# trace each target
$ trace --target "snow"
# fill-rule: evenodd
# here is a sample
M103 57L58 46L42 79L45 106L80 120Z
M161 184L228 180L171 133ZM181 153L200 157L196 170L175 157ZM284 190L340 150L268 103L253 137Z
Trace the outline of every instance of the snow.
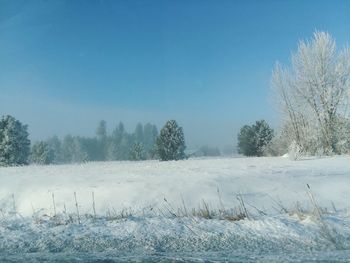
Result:
M240 252L271 253L286 253L303 251L313 258L313 251L341 251L350 250L350 224L348 195L350 191L350 155L320 158L307 158L296 161L281 157L192 159L180 161L163 162L155 161L125 162L101 162L71 165L32 166L0 168L0 207L3 215L0 219L0 251L65 253L76 252L104 252L113 251L132 253L139 250L141 254L158 253L181 253L185 256L195 253L215 253L205 256L216 258L216 252L222 252L221 258L237 256ZM252 218L239 221L185 217L174 217L167 213L166 206L176 209L183 207L183 200L188 210L199 207L205 200L214 210L222 205L226 208L232 208L238 205L237 194L241 195ZM312 213L301 219L296 215L281 213L278 203L289 209L295 207L297 201L304 208L312 211L313 207L308 196L306 184L309 184L319 207L335 212L325 214L322 220L316 218ZM124 208L132 212L130 216L109 221L105 215L114 211L117 216ZM74 194L76 191L81 221L79 225L75 217L71 222L67 214L62 213L66 207L67 213L76 217ZM93 214L92 203L92 192L94 192L96 206L97 218L86 217L85 214ZM54 194L57 217L51 217L54 213L52 194ZM264 211L268 215L260 215L254 207ZM322 254L318 258L328 257ZM12 213L15 208L17 214Z
M284 158L230 158L192 159L180 161L161 162L157 161L123 162L100 162L72 165L31 166L0 168L1 187L0 192L0 200L11 202L14 194L17 211L24 216L31 216L35 209L44 208L49 213L53 212L52 192L54 193L57 211L63 211L65 205L69 211L75 211L74 191L76 192L79 205L82 213L92 213L92 191L95 196L97 214L105 214L108 209L121 210L127 208L143 208L149 206L164 205L164 197L175 207L182 206L182 197L189 208L197 208L204 200L215 208L219 206L219 199L217 191L219 189L222 201L225 207L234 207L236 203L236 195L241 194L246 202L270 212L274 211L275 202L278 198L284 206L289 207L298 202L309 204L309 199L306 190L306 184L309 184L320 206L330 207L332 201L338 209L344 209L350 207L347 199L350 188L350 156L339 156L324 158L312 158L294 161Z

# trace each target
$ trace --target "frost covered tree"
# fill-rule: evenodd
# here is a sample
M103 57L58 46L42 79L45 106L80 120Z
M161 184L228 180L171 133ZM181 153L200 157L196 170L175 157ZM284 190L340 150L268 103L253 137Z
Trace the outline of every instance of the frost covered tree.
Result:
M121 121L113 131L111 136L110 137L107 150L107 159L110 160L121 160L122 158L122 148L121 143L125 134L125 130L124 125Z
M89 157L87 151L84 149L82 141L80 137L74 137L70 135L66 135L63 140L62 145L62 151L63 159L65 163L79 163L89 161Z
M63 162L62 149L62 143L60 139L56 136L54 136L46 140L46 142L52 151L53 155L53 163L54 163L58 164Z
M156 139L158 135L158 130L156 126L149 123L147 123L144 127L144 148L148 159L152 159L155 158L156 152Z
M107 156L109 160L130 160L130 153L133 145L135 141L135 134L131 134L126 131L122 122L120 122L118 126L113 130L112 134L109 139L108 147Z
M50 148L49 144L43 141L41 141L34 143L31 150L31 154L30 158L31 162L38 164L50 164L54 162L54 153L53 149Z
M340 153L339 147L340 135L339 131L342 127L340 120L349 119L347 108L349 106L350 84L350 50L347 48L338 51L334 40L328 33L322 32L314 32L314 38L310 41L300 41L297 52L292 55L291 65L290 69L277 64L273 72L272 79L272 85L283 113L284 119L284 127L290 136L290 143L294 142L307 153L313 154L317 152L322 152L323 154Z
M106 121L102 120L99 123L98 128L97 126L96 134L99 144L99 146L97 150L96 148L97 154L97 160L106 160L107 156L108 147L107 144L107 125Z
M186 156L184 152L185 148L186 148L185 143L184 135L182 127L179 127L175 120L169 120L161 130L159 135L156 141L157 147L157 152L161 160L165 161L172 160L177 160L184 159Z
M28 164L28 159L30 152L30 141L28 138L27 125L24 125L13 117L8 115L2 117L0 121L0 166L6 166L21 165Z
M246 125L241 128L238 137L238 152L247 156L262 156L267 146L269 145L273 138L273 129L270 128L266 121L262 120L257 122L252 126Z
M207 145L204 145L200 147L199 150L202 156L220 156L221 154L221 153L218 147L211 147Z
M106 121L102 120L99 123L99 124L96 130L96 134L98 138L98 139L103 140L105 140L107 137L107 125Z
M139 142L135 142L132 147L130 151L130 159L135 161L144 160L145 160L145 154L143 144Z
M135 141L143 144L144 142L144 129L142 124L140 123L138 123L135 129L134 136Z
M83 145L82 141L80 137L73 137L73 140L71 156L72 157L71 162L76 163L80 163L89 161L89 157L87 152Z

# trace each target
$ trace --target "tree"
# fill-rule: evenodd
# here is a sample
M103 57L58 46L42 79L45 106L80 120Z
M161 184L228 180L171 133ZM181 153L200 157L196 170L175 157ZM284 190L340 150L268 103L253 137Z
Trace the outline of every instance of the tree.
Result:
M62 161L65 163L71 163L73 159L74 147L74 140L72 136L71 135L67 135L63 138L62 147Z
M155 158L156 152L156 141L158 134L158 130L156 126L149 123L147 123L144 127L144 149L146 153L148 159L152 159Z
M270 128L266 121L262 120L257 122L252 126L246 125L242 127L238 136L238 152L247 156L262 156L266 147L272 141L273 135L273 129Z
M244 125L240 130L240 132L238 135L238 153L243 154L246 156L255 156L257 153L256 145L255 140L255 135L253 127L248 125Z
M5 166L21 165L28 164L28 159L30 151L30 141L28 138L27 125L24 125L13 117L8 115L2 117L0 121L0 165Z
M31 162L38 164L49 164L53 163L54 159L54 153L52 149L50 148L49 144L43 141L38 141L40 142L35 143L32 147L30 159L31 159Z
M96 133L99 144L99 148L97 150L97 160L101 160L102 161L107 159L107 150L108 152L107 145L107 125L106 121L102 120L101 120L97 128Z
M144 129L142 124L140 123L138 123L135 129L134 135L135 139L135 141L143 144L144 142Z
M200 147L199 150L203 156L220 156L221 154L220 150L216 147L211 147L207 145L204 145Z
M175 120L169 120L161 130L159 135L156 141L158 154L161 160L165 161L172 160L177 160L184 159L186 156L184 152L185 148L186 148L185 143L184 135L182 127L179 127Z
M106 121L102 120L99 123L98 128L97 126L96 134L98 138L98 139L103 140L105 140L107 137L107 125Z
M290 69L277 64L273 72L272 81L272 85L276 93L284 114L286 123L284 126L288 128L291 135L291 142L295 141L305 152L313 154L322 150L323 154L339 153L337 146L339 139L337 130L341 127L339 119L347 118L347 113L346 109L349 104L350 84L350 50L346 48L338 52L336 46L334 39L327 33L323 32L315 32L312 41L300 41L297 52L292 57L292 64Z
M63 160L62 151L62 144L61 140L56 136L52 136L54 137L48 138L46 142L51 150L52 150L53 156L53 163L57 163L55 164L61 163L65 160Z
M135 161L144 160L145 160L145 154L144 149L142 144L138 142L135 142L132 147L130 151L130 159Z

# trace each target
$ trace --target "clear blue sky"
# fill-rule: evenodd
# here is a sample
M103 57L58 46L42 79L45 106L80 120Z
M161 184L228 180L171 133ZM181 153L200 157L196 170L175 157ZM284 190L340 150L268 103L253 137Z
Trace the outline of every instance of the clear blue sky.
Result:
M131 130L138 121L155 123L161 126L166 119L175 118L183 125L188 144L192 146L202 144L220 145L233 144L240 125L264 118L277 127L277 119L274 107L271 101L270 84L271 71L276 61L288 63L291 52L296 49L299 39L310 39L315 30L327 30L335 39L340 47L350 42L350 1L331 0L327 1L277 0L269 1L179 0L165 1L69 0L36 0L32 1L0 0L0 114L11 114L29 125L32 138L36 139L55 134L62 135L66 133L92 135L99 119L106 119L111 129L118 121L124 121Z

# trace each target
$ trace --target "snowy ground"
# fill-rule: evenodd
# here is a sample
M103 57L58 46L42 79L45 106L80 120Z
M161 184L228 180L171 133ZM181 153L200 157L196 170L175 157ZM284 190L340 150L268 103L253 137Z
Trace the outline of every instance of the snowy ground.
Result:
M0 168L0 261L18 261L18 254L28 262L39 260L62 261L62 258L90 261L119 257L119 261L160 261L189 261L214 260L263 261L334 260L345 262L350 261L350 204L349 200L350 186L350 156L324 158L312 158L293 162L287 158L239 158L197 159L173 162L161 162L155 161L90 163L81 165L35 166L12 168ZM237 194L241 195L252 218L233 222L225 220L173 216L170 212L185 206L189 210L203 205L203 200L214 210L238 207ZM319 219L311 213L301 219L296 215L282 214L280 205L292 210L298 201L301 207L312 211L314 208L307 193L306 183L310 186L319 208L327 208L329 212ZM111 220L111 215L120 215L123 208L132 214L125 218ZM92 193L94 191L97 218L88 218L84 214L93 214ZM82 224L77 223L74 191L76 193ZM55 212L52 196L54 194L57 217L52 217ZM267 215L262 215L261 210Z

